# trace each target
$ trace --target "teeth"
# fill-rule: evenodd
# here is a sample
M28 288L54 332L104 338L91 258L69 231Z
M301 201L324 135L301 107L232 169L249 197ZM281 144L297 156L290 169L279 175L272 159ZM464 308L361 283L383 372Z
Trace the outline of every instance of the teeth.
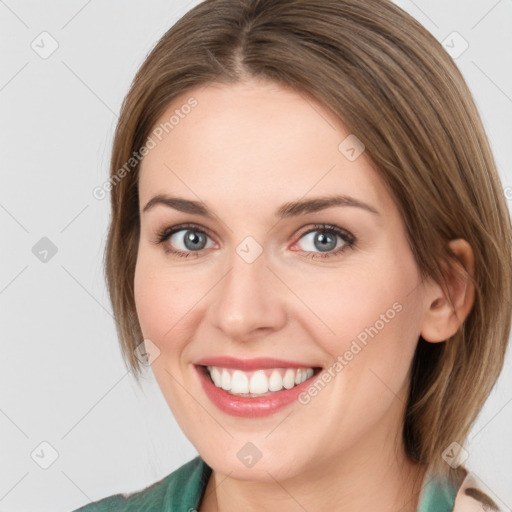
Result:
M214 366L210 372L210 375L214 383L217 387L222 387L222 379L221 374L218 368L215 367Z
M268 390L273 392L281 390L283 386L283 380L279 371L275 370L272 373L268 382Z
M290 368L288 369L287 369L283 379L283 386L287 389L291 389L295 384L295 379L296 371Z
M262 370L257 371L251 376L249 384L249 389L250 393L260 394L267 393L269 389L269 382L265 374Z
M243 372L239 370L235 370L232 376L231 381L231 393L249 393L249 381L247 375Z
M221 388L227 391L231 390L231 377L227 370L225 368L223 371L222 369L221 380Z
M286 368L259 370L251 372L208 366L207 369L215 386L223 389L235 395L262 395L282 390L283 388L290 389L299 384L312 377L314 373L313 368Z

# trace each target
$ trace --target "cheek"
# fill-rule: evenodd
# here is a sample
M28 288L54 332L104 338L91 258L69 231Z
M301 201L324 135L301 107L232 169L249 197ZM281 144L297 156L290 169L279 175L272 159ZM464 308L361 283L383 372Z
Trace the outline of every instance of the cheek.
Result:
M199 270L186 265L182 267L166 265L160 258L152 253L147 252L143 249L139 253L134 275L134 292L137 315L144 338L150 339L160 350L162 357L157 359L153 365L154 372L160 364L168 367L175 366L180 358L187 353L187 346L204 316L205 298L219 277L210 269Z
M313 278L306 276L300 279L295 278L297 295L304 298L304 302L314 316L323 321L335 337L342 337L364 329L368 324L377 321L381 313L385 313L397 301L402 302L404 294L400 283L393 282L388 276L374 276L369 273L359 271L352 273L317 274Z
M150 262L140 258L135 269L134 287L135 303L138 317L144 337L150 339L159 346L166 338L171 339L176 330L180 328L180 320L187 314L192 298L188 296L193 294L191 287L178 278L162 271Z
M419 335L420 313L420 302L417 294L412 293L415 285L420 279L416 266L413 261L406 258L399 264L390 257L388 264L370 262L369 268L346 268L343 272L317 273L314 280L307 276L299 279L295 278L297 295L304 298L309 310L302 318L311 334L332 357L343 356L348 350L347 359L360 361L363 366L367 364L369 359L378 361L402 360L405 369L408 365ZM351 363L349 373L355 370L359 365Z
M315 314L309 315L302 325L307 327L313 338L332 359L326 371L333 377L327 379L328 399L339 404L339 409L332 408L332 423L344 431L352 429L354 425L363 430L376 423L391 409L398 408L406 399L410 366L418 340L421 312L419 296L411 292L411 284L418 278L414 267L403 267L381 273L361 272L351 272L336 278L318 275L313 288L311 279L301 281L302 289L297 293L307 298L307 303ZM325 415L325 401L321 397L317 402L312 398L312 415Z

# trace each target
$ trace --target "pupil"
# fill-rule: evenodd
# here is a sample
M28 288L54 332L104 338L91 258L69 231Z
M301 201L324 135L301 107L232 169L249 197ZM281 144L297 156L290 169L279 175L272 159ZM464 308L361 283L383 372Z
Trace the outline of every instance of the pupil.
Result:
M203 234L198 234L192 231L187 231L186 235L185 236L185 246L189 249L197 249L197 243L203 241L203 243L205 238Z
M333 234L329 233L325 234L326 233L322 233L317 236L316 240L320 242L320 246L316 248L323 250L333 250L336 244L336 240Z

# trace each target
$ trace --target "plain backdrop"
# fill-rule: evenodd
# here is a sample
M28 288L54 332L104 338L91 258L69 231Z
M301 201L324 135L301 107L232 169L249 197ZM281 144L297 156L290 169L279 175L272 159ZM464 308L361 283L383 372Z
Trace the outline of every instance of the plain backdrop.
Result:
M122 361L103 275L103 256L109 213L108 199L93 198L92 190L106 181L113 133L122 101L139 66L163 33L198 1L68 0L64 1L0 0L0 135L1 145L0 230L0 317L2 333L0 355L0 511L68 511L111 494L139 490L170 473L196 455L196 451L178 427L150 372L145 375L143 390L139 390ZM486 127L510 205L512 201L512 30L512 2L508 0L449 1L403 0L397 3L426 27L440 41L445 41L469 85ZM470 456L464 464L488 485L504 506L512 507L512 368L509 354L502 375L472 431L466 448Z

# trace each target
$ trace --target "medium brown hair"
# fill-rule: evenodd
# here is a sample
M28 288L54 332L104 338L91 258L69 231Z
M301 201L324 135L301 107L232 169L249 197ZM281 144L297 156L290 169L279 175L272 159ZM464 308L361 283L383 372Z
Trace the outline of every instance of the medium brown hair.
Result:
M412 365L412 377L403 430L405 449L411 460L425 462L438 474L454 477L440 455L454 440L462 446L470 429L502 369L510 329L512 296L512 232L510 216L491 150L472 96L457 66L436 39L413 18L388 0L208 0L191 9L161 38L138 71L123 104L113 146L111 165L111 219L106 250L106 276L125 362L139 381L141 366L133 350L143 341L134 303L134 274L139 238L138 161L126 172L126 164L146 143L151 130L172 101L193 88L215 82L231 84L247 79L266 80L305 94L332 112L364 143L366 152L392 194L405 224L409 243L423 278L432 278L446 289L443 266L455 262L446 242L459 238L467 240L473 249L475 262L475 304L456 335L440 343L428 343L420 337Z

